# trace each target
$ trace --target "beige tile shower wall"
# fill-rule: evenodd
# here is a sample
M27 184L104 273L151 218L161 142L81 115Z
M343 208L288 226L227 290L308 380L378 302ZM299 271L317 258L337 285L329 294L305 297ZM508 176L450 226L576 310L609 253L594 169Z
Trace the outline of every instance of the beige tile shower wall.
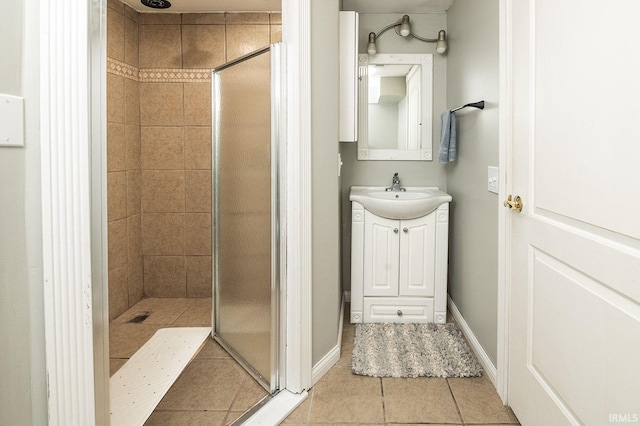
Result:
M281 39L281 22L279 13L214 13L210 14L141 14L139 30L139 56L142 193L141 200L142 222L142 250L144 257L144 294L150 297L211 297L212 270L211 163L211 100L210 69Z
M108 247L109 313L111 320L139 301L143 296L142 228L141 205L140 130L138 63L138 13L116 0L109 0L107 11L107 54L108 62L107 87L107 169L108 203Z

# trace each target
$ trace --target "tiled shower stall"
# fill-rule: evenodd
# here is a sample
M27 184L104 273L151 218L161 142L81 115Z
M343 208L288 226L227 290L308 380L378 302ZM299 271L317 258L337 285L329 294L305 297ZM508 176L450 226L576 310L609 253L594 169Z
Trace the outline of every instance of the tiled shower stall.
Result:
M281 39L280 13L213 13L201 14L139 13L117 0L109 0L107 15L107 126L109 305L109 316L112 320L145 297L166 298L208 298L212 297L211 136L211 69Z

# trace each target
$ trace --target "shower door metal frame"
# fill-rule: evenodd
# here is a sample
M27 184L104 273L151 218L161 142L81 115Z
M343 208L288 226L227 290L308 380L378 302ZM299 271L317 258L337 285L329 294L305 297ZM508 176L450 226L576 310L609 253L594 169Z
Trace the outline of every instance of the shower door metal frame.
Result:
M285 305L283 286L286 281L286 251L284 245L286 241L285 227L281 225L281 215L285 210L285 187L280 177L286 162L282 156L287 154L280 144L284 130L282 104L284 100L283 72L284 68L282 43L276 43L236 59L212 70L212 135L213 139L212 160L213 169L212 178L213 245L213 286L212 337L262 386L271 394L277 393L283 384L285 344L286 317L281 310ZM268 381L221 337L216 331L220 323L219 290L220 283L219 270L219 210L218 195L220 156L220 82L219 72L261 55L271 52L270 64L271 108L271 260L270 362L270 377Z

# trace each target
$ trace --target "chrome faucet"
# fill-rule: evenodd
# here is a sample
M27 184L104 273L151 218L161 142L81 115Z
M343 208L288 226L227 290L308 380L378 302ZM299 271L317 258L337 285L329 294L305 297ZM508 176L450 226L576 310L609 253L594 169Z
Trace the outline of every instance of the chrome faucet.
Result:
M397 171L393 176L392 181L392 186L385 189L385 191L406 191L406 189L401 187L400 179Z

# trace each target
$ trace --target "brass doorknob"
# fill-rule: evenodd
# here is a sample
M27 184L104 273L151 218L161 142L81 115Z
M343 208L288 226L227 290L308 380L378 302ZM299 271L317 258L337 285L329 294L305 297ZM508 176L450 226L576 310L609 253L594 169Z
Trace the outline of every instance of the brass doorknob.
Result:
M516 196L512 200L512 195L509 195L507 199L507 200L504 201L503 205L508 208L512 209L518 212L522 212L523 205L522 200L520 196Z

